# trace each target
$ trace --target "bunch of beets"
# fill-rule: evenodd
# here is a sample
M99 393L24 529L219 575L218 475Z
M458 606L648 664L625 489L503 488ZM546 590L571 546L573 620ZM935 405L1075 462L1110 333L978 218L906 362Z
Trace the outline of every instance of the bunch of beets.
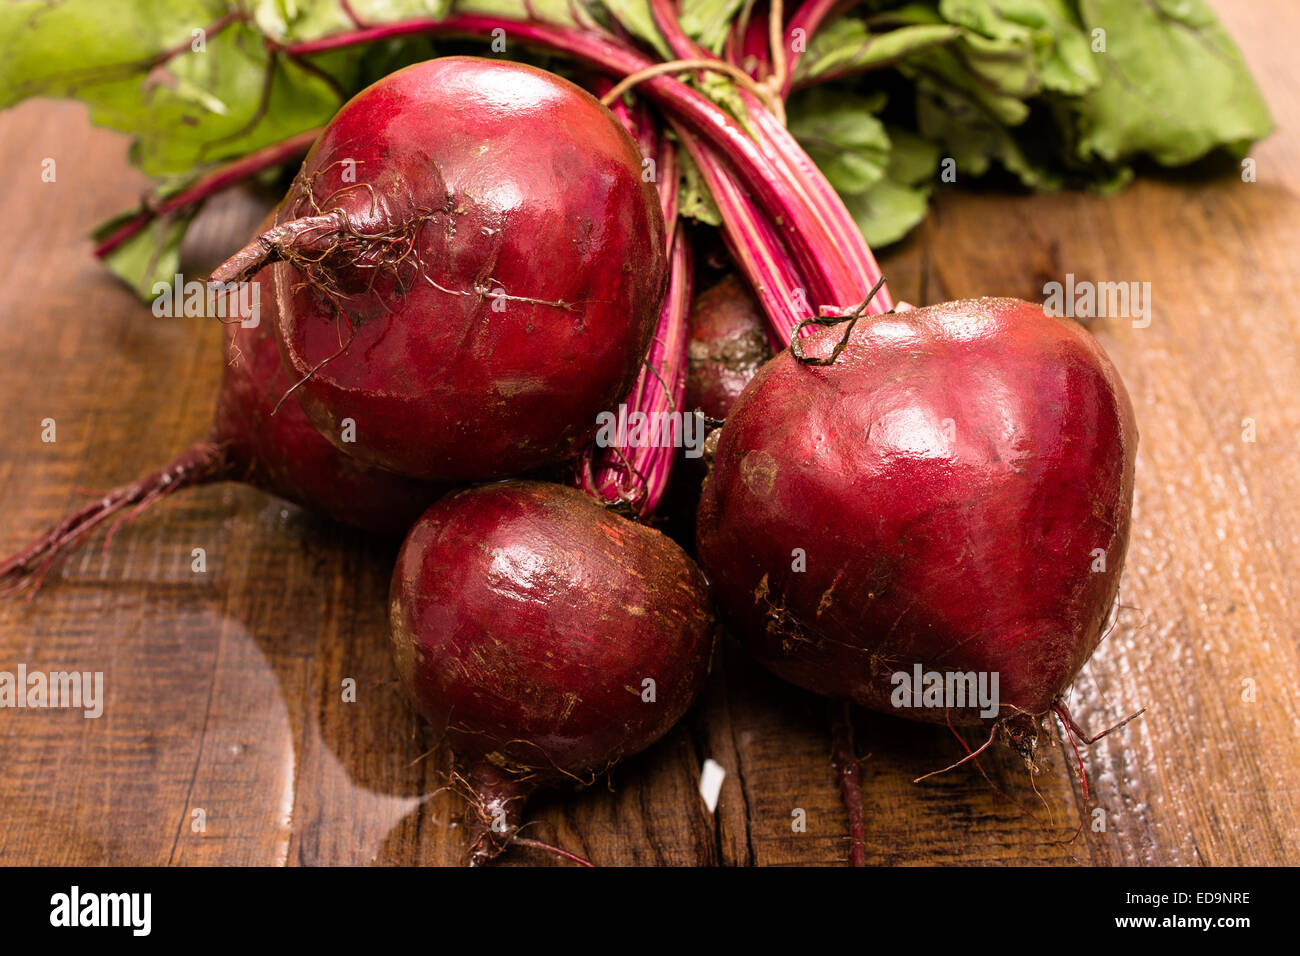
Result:
M319 137L263 232L212 274L225 292L256 282L263 306L257 325L227 323L228 361L211 433L168 466L94 502L0 565L0 583L31 594L62 557L108 519L123 520L180 488L222 480L246 481L328 516L375 532L406 534L390 587L390 630L398 672L414 703L454 750L471 811L470 862L486 862L518 840L525 799L538 787L594 779L664 735L702 690L715 645L715 606L733 639L779 676L833 698L913 718L982 726L1031 758L1042 720L1053 711L1076 733L1060 697L1099 642L1116 597L1129 530L1137 433L1128 396L1112 365L1086 330L1020 300L991 298L896 310L873 257L842 203L779 121L780 84L736 83L743 122L686 83L678 71L658 69L624 49L537 27L533 38L622 83L592 81L593 93L535 66L456 56L420 63L388 76L351 99ZM695 559L650 522L667 488L688 413L716 428L696 517ZM682 151L709 186L736 276L695 299L691 231L678 220ZM971 707L893 709L893 676L921 670L1000 674L1000 708L993 719ZM623 420L655 423L596 441L598 418L622 405ZM491 18L459 18L462 33L491 30ZM699 53L669 31L682 59Z

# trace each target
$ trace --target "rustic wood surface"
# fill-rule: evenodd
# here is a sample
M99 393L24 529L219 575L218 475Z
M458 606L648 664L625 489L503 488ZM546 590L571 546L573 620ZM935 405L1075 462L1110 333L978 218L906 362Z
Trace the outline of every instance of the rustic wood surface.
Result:
M1153 320L1148 328L1102 319L1093 328L1129 383L1141 428L1136 515L1118 625L1075 685L1070 703L1083 725L1099 727L1143 705L1147 716L1084 753L1094 793L1089 804L1057 737L1037 778L1008 756L986 762L991 782L969 767L915 785L912 780L961 754L947 730L858 714L869 861L879 864L1271 864L1300 862L1298 575L1300 568L1300 114L1292 38L1300 34L1300 6L1281 1L1217 5L1262 85L1281 129L1255 151L1259 182L1245 184L1232 166L1144 178L1119 198L947 190L924 226L883 260L897 297L920 303L987 293L1042 299L1042 284L1071 272L1081 279L1152 282ZM463 856L458 798L441 788L448 763L399 694L386 645L385 598L394 545L331 526L250 488L222 485L189 492L139 518L108 551L83 549L32 603L0 602L0 669L104 671L106 710L98 721L67 711L0 710L0 864L457 864ZM79 105L32 102L0 116L0 421L0 552L10 552L81 500L75 488L105 489L167 459L206 432L222 360L217 324L154 318L92 260L84 232L143 189L116 135L90 128ZM724 652L705 696L665 741L616 770L609 786L537 799L530 833L603 864L838 864L847 858L847 828L830 762L827 705ZM268 199L241 193L209 207L186 253L187 270L210 266L252 229ZM709 756L728 772L714 815L696 793L701 763ZM551 858L516 849L507 862L549 864ZM39 181L42 158L57 159L57 183ZM193 547L207 550L207 574L190 571ZM57 442L41 442L44 418L57 420ZM358 702L343 703L340 686L355 678ZM1243 441L1243 419L1255 422L1256 441ZM807 832L790 825L802 808Z

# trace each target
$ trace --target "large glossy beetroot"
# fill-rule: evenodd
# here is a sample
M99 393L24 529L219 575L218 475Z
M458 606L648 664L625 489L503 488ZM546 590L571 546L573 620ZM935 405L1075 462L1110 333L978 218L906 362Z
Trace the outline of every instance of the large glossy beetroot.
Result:
M654 184L644 179L638 147L615 117L584 90L552 74L520 63L450 56L414 65L384 78L346 104L315 143L273 227L214 274L216 280L233 281L272 259L281 312L279 332L283 359L301 384L298 398L321 432L355 458L415 477L458 481L514 475L569 458L595 431L597 414L628 392L650 340L666 281L665 226ZM344 420L352 419L355 442L341 446Z
M1129 398L1113 366L1087 331L1020 300L988 298L860 319L841 355L824 367L803 364L788 350L763 367L728 417L699 509L698 551L726 617L740 640L773 672L811 690L914 719L970 723L980 720L975 707L896 706L900 672L998 674L1002 724L1013 743L1028 744L1036 716L1047 712L1095 649L1116 597L1129 531L1137 434ZM825 361L846 331L842 324L806 338L806 355Z
M592 781L622 758L647 748L674 724L698 693L707 674L712 644L712 618L704 576L680 548L662 534L613 514L576 489L537 482L509 481L454 493L435 504L410 531L399 556L390 594L390 628L400 678L425 717L444 732L456 755L476 808L471 863L482 863L501 852L515 838L525 798L538 786Z
M0 561L0 584L14 590L29 588L33 595L45 576L63 556L109 519L124 520L150 505L185 488L222 481L247 482L325 516L371 531L393 534L403 533L445 488L366 466L342 453L322 437L293 398L282 401L294 382L281 368L273 329L276 317L274 299L269 293L269 275L264 271L252 279L261 286L259 323L251 329L233 321L225 325L225 364L212 431L163 468L105 494L69 516L17 554Z

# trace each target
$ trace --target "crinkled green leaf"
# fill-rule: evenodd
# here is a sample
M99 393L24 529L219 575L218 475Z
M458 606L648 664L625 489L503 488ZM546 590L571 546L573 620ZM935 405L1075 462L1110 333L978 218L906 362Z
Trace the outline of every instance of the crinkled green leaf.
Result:
M87 103L93 122L132 135L131 159L150 175L184 174L200 163L243 154L328 121L340 104L338 94L321 78L279 56L273 64L259 32L250 24L236 21L219 30L213 27L227 10L226 3L192 0L126 2L122 0L69 0L56 6L34 1L0 4L0 60L6 67L0 82L0 106L33 96L74 97ZM331 54L325 66L347 85L349 66L360 54Z
M941 47L921 50L905 59L900 68L907 76L924 77L962 91L996 120L1009 127L1025 122L1031 111L1029 100L1050 91L1075 95L1094 88L1100 81L1079 23L1063 0L940 0L937 13L962 31L957 39ZM911 17L922 18L922 12L909 7Z
M0 4L0 105L7 106L34 95L65 96L96 82L129 80L138 83L142 65L165 49L191 44L194 30L208 26L228 12L224 0L139 0L133 3L122 0L71 0L58 4L29 0Z
M862 20L845 17L831 22L814 35L808 49L796 67L796 79L803 84L818 79L885 67L921 50L953 41L963 33L959 27L939 22L924 23L872 32Z
M891 148L885 174L868 189L859 193L842 194L845 204L869 245L879 247L898 241L924 219L933 185L939 158L939 150L934 144L901 127L889 127L888 132Z
M901 71L920 86L924 82L953 89L978 104L981 110L1003 126L1016 126L1028 117L1030 110L1025 94L1006 92L1002 84L1014 84L1027 75L1022 69L1026 62L1022 52L1010 52L1006 61L993 70L978 72L972 69L971 61L948 49L928 49L909 57L900 67ZM992 63L997 59L989 56L987 62Z
M715 53L721 52L733 22L745 0L682 0L680 7L680 24L688 36Z
M1077 95L1096 86L1100 81L1077 17L1065 0L940 0L939 11L944 20L967 28L964 43L969 48L966 54L978 76L997 80L1003 92L1031 95L1042 89ZM1002 69L1008 53L1014 50L1019 61L1009 72Z
M900 240L924 219L928 206L930 191L923 187L911 187L886 177L866 192L843 197L847 208L870 246L878 248Z
M813 89L795 98L790 104L788 128L840 195L863 192L884 177L890 154L890 140L882 122L872 114L884 106L884 94L866 97L826 89Z
M1075 105L1078 127L1078 153L1083 159L1095 155L1112 162L1145 152L1167 166L1191 162L1220 146L1242 155L1249 144L1269 134L1273 120L1237 49L1202 0L1078 0L1085 28L1105 29L1105 51L1093 54L1104 82Z
M922 184L932 184L936 174L941 151L937 145L909 130L892 124L887 130L891 145L890 155L887 173L890 178L905 185L914 186Z
M1029 113L1024 100L1038 90L1038 82L1032 50L1019 32L1005 28L984 35L962 24L945 23L937 10L923 4L913 3L892 14L890 18L901 18L913 28L941 26L957 30L955 37L943 45L929 45L911 52L899 62L899 71L912 80L928 77L937 83L959 89L978 101L984 110L1006 125L1014 125L1023 121Z
M987 172L994 161L1018 177L1026 187L1038 189L1055 189L1061 185L1061 176L1040 160L1031 158L1003 122L984 108L980 99L966 95L966 91L935 83L924 76L917 83L917 119L920 135L940 145L945 157L953 159L958 180L967 177L978 178Z

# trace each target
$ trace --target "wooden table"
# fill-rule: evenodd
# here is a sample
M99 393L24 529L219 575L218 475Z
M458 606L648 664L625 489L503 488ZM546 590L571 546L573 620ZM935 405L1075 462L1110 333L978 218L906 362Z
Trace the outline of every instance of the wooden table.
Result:
M1076 683L1070 702L1084 726L1100 726L1143 705L1147 716L1085 753L1094 795L1089 805L1058 739L1035 780L1009 755L986 762L994 787L970 767L915 785L911 780L961 753L946 730L863 713L856 718L872 863L1271 864L1300 861L1299 585L1300 559L1300 113L1291 39L1300 32L1300 7L1282 1L1216 5L1246 53L1282 128L1255 151L1259 182L1244 184L1233 169L1144 178L1119 198L947 190L924 226L883 260L897 296L920 303L987 293L1041 299L1047 280L1151 280L1155 311L1149 328L1102 320L1093 328L1122 371L1136 404L1141 432L1135 525L1118 625ZM336 528L249 488L223 485L190 492L138 519L104 557L96 546L79 553L32 604L0 602L0 669L104 671L106 710L96 721L68 711L0 710L0 864L458 864L463 852L456 797L440 788L448 765L400 694L388 653L384 603L394 546ZM79 105L30 103L0 117L0 411L0 552L10 552L79 501L75 487L107 488L167 459L206 432L222 359L217 324L154 318L91 259L86 228L126 204L145 184L125 165L121 138L87 126ZM665 741L617 769L609 786L537 799L531 834L605 864L837 864L847 857L847 826L828 758L827 705L726 653L705 696ZM237 194L209 208L185 257L196 274L249 233L267 199ZM716 814L696 794L702 760L712 757L727 770ZM550 863L532 850L514 850L509 863ZM57 159L57 182L40 181L42 158ZM194 547L206 549L207 573L191 572ZM357 702L342 701L344 679L356 679ZM41 441L45 418L56 420L56 442ZM795 810L806 811L806 833L791 830ZM1256 441L1243 441L1243 419L1253 419Z

